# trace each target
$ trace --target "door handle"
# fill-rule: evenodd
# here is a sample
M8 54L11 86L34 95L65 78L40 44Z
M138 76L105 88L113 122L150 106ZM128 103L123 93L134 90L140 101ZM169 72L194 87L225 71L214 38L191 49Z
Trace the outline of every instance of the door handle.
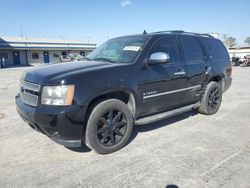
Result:
M184 71L181 71L173 73L178 76L181 76L186 74L186 72Z

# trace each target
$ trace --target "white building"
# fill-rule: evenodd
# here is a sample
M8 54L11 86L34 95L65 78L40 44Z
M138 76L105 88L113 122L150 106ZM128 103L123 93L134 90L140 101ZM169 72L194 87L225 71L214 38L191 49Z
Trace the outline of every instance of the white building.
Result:
M249 55L250 55L250 46L241 46L239 47L232 47L228 49L229 54L231 58L235 56L240 58L242 61L244 58L244 56Z
M22 65L38 63L56 63L60 62L61 56L65 56L69 53L78 53L84 56L96 48L96 44L88 42L75 41L71 40L56 39L36 38L32 38L10 37L0 37L0 61L4 60L7 65Z

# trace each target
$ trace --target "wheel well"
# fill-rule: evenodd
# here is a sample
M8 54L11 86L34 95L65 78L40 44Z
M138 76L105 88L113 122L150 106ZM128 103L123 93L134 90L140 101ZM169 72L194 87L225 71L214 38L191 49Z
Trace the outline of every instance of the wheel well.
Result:
M220 83L221 79L222 80L221 76L216 76L212 78L211 78L208 83L212 81L214 81L218 83Z
M85 116L84 125L85 125L83 129L83 139L85 143L85 134L87 122L90 115L90 114L96 105L103 101L110 99L117 99L122 101L127 105L131 112L134 117L136 108L135 101L133 94L129 92L111 92L113 93L109 93L101 95L93 99L89 104L87 108L87 110Z
M120 100L126 104L127 104L128 107L133 115L135 114L135 108L136 110L135 101L133 94L129 92L114 92L110 93L104 94L93 99L89 104L87 108L86 117L87 120L89 116L94 107L101 102L110 99L116 99Z
M225 91L225 78L224 78L221 76L218 76L211 78L208 83L212 81L214 81L218 83L221 87L223 92Z

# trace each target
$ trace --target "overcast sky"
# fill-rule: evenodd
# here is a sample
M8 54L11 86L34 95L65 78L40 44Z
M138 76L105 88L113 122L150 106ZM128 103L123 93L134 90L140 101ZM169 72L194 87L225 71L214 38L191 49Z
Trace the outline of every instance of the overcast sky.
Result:
M145 28L149 32L163 30L181 30L205 33L212 32L218 32L221 34L229 34L237 38L238 44L243 44L244 39L250 35L250 0L210 0L205 1L195 0L120 0L63 0L2 0L0 3L0 36L18 36L22 30L23 34L32 37L60 38L84 40L90 36L93 41L99 44L105 41L109 38L124 35L142 33Z

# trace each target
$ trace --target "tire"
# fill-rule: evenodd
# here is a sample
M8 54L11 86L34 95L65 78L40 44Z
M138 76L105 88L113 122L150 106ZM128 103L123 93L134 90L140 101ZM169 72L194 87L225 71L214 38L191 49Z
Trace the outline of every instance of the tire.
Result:
M96 105L90 114L87 124L85 135L85 144L91 149L100 154L108 154L116 151L124 147L127 143L131 135L133 127L133 119L132 114L126 104L119 100L115 99L110 99L99 103Z
M198 108L198 112L202 114L209 115L215 114L218 110L220 106L222 99L222 89L221 85L216 82L212 81L207 86L204 94L200 105Z

